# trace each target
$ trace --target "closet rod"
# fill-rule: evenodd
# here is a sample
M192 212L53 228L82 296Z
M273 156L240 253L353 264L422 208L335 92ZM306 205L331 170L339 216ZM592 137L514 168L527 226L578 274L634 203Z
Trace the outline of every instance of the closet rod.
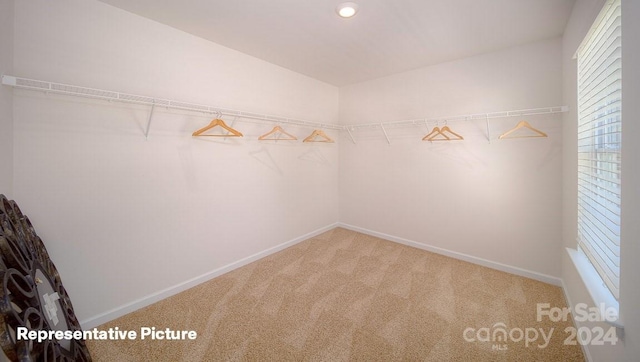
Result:
M123 93L119 92L84 87L38 80L29 79L6 75L2 75L2 84L19 88L90 98L129 103L139 104L184 110L209 113L270 122L275 123L290 124L315 128L321 128L339 130L344 130L343 126L333 124L319 123L296 119L253 113L185 102Z
M136 95L104 90L23 78L6 75L2 75L2 84L19 88L77 96L123 102L170 108L208 113L269 122L338 130L347 130L355 144L351 132L360 129L381 127L386 134L386 127L390 127L406 125L422 125L426 122L455 121L486 120L496 118L519 117L567 112L569 106L558 106L493 112L462 115L415 119L370 123L339 125L313 122L283 117L273 116L203 105Z
M494 118L521 117L534 115L551 114L567 112L570 108L567 106L555 106L553 107L536 108L519 110L503 111L463 115L449 116L434 118L427 118L403 120L372 123L356 124L345 126L352 130L356 130L362 128L372 128L408 125L423 125L427 122L460 121L482 120L486 120Z

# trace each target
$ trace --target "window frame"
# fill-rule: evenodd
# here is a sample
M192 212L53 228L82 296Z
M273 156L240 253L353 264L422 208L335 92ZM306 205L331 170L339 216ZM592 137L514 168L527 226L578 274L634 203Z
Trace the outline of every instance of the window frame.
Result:
M602 270L602 266L596 267L597 261L591 260L593 256L583 250L584 244L589 242L579 239L586 231L580 229L585 227L582 220L580 207L584 207L586 196L580 195L581 189L584 185L580 175L581 147L580 137L584 131L580 131L581 121L581 101L580 84L583 80L580 67L576 65L576 92L578 109L576 118L577 124L576 134L578 138L577 151L578 162L577 175L577 218L576 222L577 228L577 249L566 249L595 304L613 308L619 311L618 295L614 295L611 288L611 280L608 286L604 279L611 276ZM617 126L621 128L619 132L610 133L607 117L604 119L592 120L588 122L596 126L591 137L593 141L590 151L597 154L613 150L621 157L622 136L621 127L621 117ZM600 29L610 12L621 6L621 0L607 0L575 54L574 59L578 62L585 48L589 47L594 39L594 35L600 35L601 29L605 34L610 28ZM596 169L594 174L606 171L605 167L600 168L601 164L611 162L606 160L601 160L596 156L581 160L595 162ZM622 320L608 322L619 328L623 328ZM621 172L620 168L621 162L620 158L617 165L616 175L619 176ZM600 191L605 192L596 185L596 195L601 195ZM614 289L619 294L619 279ZM619 278L620 270L618 261L616 276ZM604 67L608 71L615 61ZM622 191L619 187L617 194L619 198ZM604 65L606 59L597 64ZM620 101L620 118L621 114L621 99ZM620 218L621 211L616 216ZM620 257L618 244L618 259ZM620 73L622 72L620 63Z

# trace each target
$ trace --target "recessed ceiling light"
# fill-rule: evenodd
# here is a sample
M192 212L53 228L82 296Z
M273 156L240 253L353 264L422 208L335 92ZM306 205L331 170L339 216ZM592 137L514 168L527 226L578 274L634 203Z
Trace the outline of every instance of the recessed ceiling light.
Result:
M344 18L349 18L355 15L358 9L358 5L356 3L352 2L344 2L337 6L336 10L339 16L343 17Z

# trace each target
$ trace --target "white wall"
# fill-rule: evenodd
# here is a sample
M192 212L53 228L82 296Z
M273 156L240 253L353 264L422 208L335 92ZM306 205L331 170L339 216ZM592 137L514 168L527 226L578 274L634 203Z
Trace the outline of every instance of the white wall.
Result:
M338 216L338 144L262 143L256 139L274 125L239 121L234 126L246 135L241 139L191 138L191 132L206 125L214 116L157 109L153 117L149 141L145 141L144 132L150 108L146 107L16 90L14 96L15 198L38 230L59 270L85 328L129 310L128 303L138 306L154 300L143 298L337 222ZM336 88L93 0L34 0L15 3L15 72L17 76L92 87L330 123L337 123L338 101ZM289 131L304 139L313 129L284 126Z
M640 125L637 121L640 116L640 106L636 100L640 98L640 73L637 66L637 60L640 55L640 43L636 35L640 33L640 26L637 21L640 16L640 4L634 0L622 0L623 68L623 106L622 205L620 310L625 328L623 338L616 346L587 346L588 353L593 361L636 361L640 355L640 317L638 309L640 302L640 290L637 279L640 269L637 261L640 257L640 248L638 241L640 237L640 227L637 221L640 210L640 191L637 186L640 182L640 145L633 140L640 135ZM565 103L572 107L572 111L564 115L563 123L564 163L563 190L563 244L567 247L576 249L577 191L577 139L576 135L577 119L576 63L572 56L586 35L593 21L604 4L604 0L579 0L575 3L571 18L565 30L563 41L563 86ZM562 276L565 286L565 291L572 304L585 303L593 305L591 298L567 253L563 251L562 268ZM597 325L579 323L580 326L593 327ZM609 325L599 325L607 329Z
M465 254L556 278L560 275L561 205L561 115L534 116L490 120L490 144L484 121L447 123L453 130L465 137L465 141L428 143L420 140L437 124L405 128L387 129L392 142L389 146L381 129L354 132L357 145L343 139L340 152L340 221L348 224L454 252ZM561 38L537 43L447 63L340 88L340 121L349 124L458 115L562 105ZM519 120L525 120L547 133L549 138L497 140L498 136L513 127Z
M0 194L4 194L11 199L13 193L13 108L12 104L13 96L12 90L6 87L0 87ZM12 74L13 70L13 35L14 13L14 0L0 0L0 50L0 75L5 74Z
M60 271L80 319L91 325L102 317L116 317L128 303L152 301L146 297L337 221L553 277L562 277L572 303L589 302L589 297L562 247L575 245L575 113L525 118L550 136L545 139L496 140L520 118L490 120L490 144L484 122L449 122L449 126L466 138L458 143L427 143L419 140L434 126L388 129L392 144L388 145L381 130L357 131L355 146L344 133L334 145L259 143L255 138L271 127L239 120L236 125L247 137L237 140L192 139L189 133L209 122L209 115L156 109L148 142L143 135L149 109L144 107L22 91L0 90L0 168L0 191L13 197L31 218ZM575 104L575 66L570 58L599 10L602 0L578 0L563 39L555 39L429 67L339 89L308 78L95 1L68 0L0 1L0 71L20 76L308 119L320 122L356 123ZM612 348L589 348L594 360L632 360L639 352L638 289L631 278L639 272L628 260L639 256L637 243L623 243L621 305L626 327L624 342ZM623 205L623 240L636 240L640 232L633 217L640 214L638 188L625 187ZM625 37L624 70L624 99L638 99L638 73L628 65L638 54L638 42ZM639 185L638 145L625 142L623 185ZM624 0L624 34L638 34L638 24L625 19L638 18L638 2ZM623 119L638 119L638 103L625 102ZM640 134L637 123L626 122L625 138ZM311 129L291 127L287 129L303 138Z

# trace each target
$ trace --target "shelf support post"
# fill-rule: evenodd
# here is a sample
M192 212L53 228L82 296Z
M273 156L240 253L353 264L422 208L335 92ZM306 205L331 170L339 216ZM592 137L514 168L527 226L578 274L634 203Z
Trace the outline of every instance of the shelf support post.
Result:
M380 126L383 132L388 143L389 144L391 144L390 140L386 131L384 127L383 123L380 123Z
M145 139L148 140L150 128L151 123L154 110L155 106L155 99L152 104L152 105L148 120L145 135Z
M487 130L487 134L489 145L491 142L490 130L489 125L489 119L488 114L485 114L486 128Z
M354 145L355 143L356 145L356 142L352 134L350 129L347 127L344 128L347 130L347 131Z

